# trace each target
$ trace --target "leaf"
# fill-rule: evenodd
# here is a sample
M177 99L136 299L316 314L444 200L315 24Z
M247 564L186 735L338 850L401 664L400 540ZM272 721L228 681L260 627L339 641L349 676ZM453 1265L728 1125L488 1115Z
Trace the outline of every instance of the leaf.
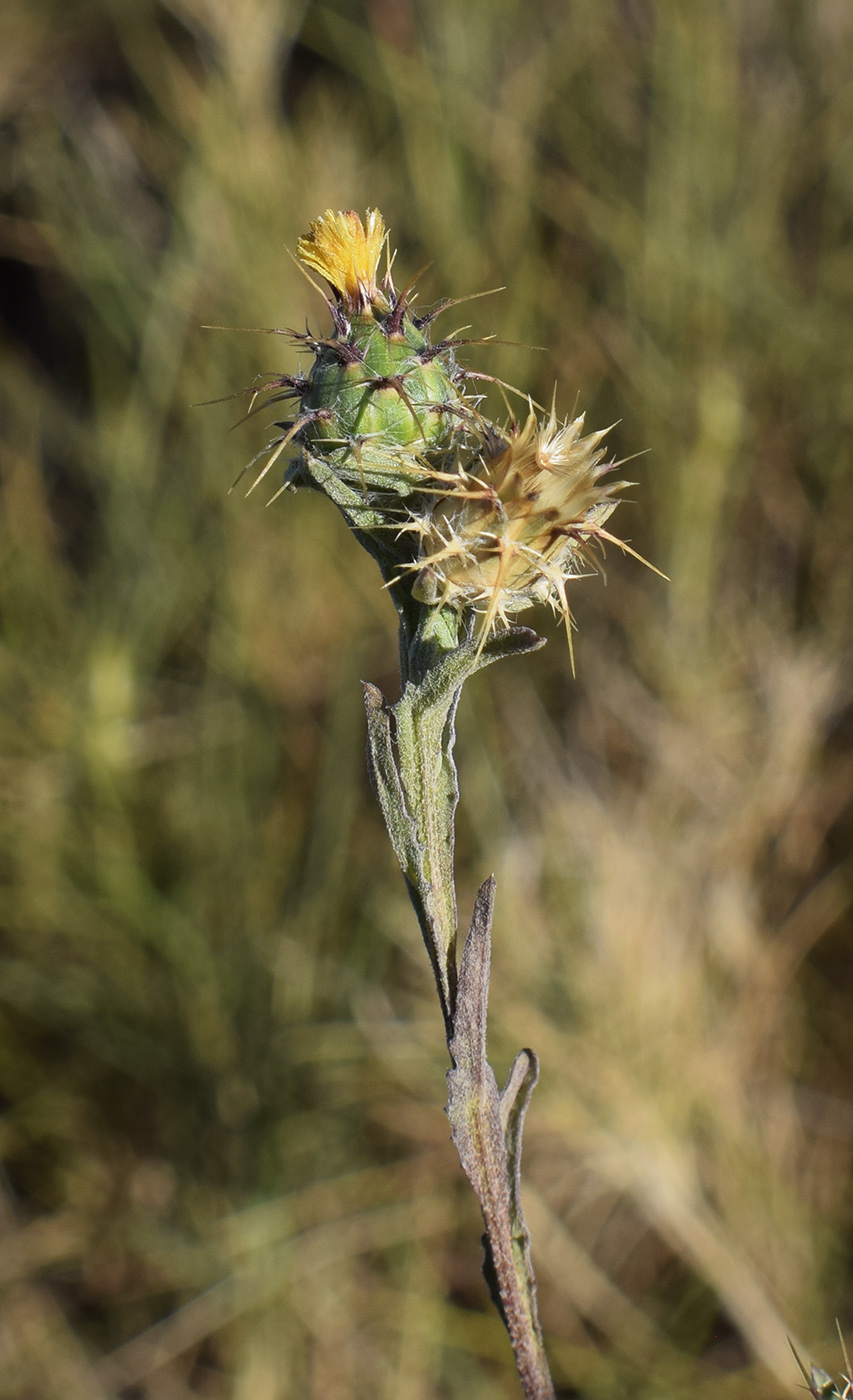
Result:
M490 938L495 888L495 877L490 877L479 889L468 935L464 946L459 976L456 1014L454 1020L454 1033L449 1045L454 1067L447 1074L453 1102L454 1089L461 1088L464 1095L476 1095L479 1106L495 1112L500 1144L505 1155L504 1133L500 1120L500 1097L495 1078L487 1059L487 1020L490 967Z
M448 1116L461 1163L479 1199L486 1227L484 1275L509 1332L526 1396L538 1400L552 1400L553 1394L536 1307L536 1288L530 1261L528 1236L521 1209L519 1175L523 1118L538 1072L536 1056L523 1050L515 1061L503 1095L499 1094L495 1077L487 1059L486 1037L490 958L490 936L495 884L492 877L480 887L461 962L453 1035L448 1046L454 1063L448 1074Z
M528 1297L527 1305L533 1318L537 1318L536 1285L532 1263L530 1235L523 1212L521 1197L521 1163L523 1123L533 1090L538 1082L539 1072L538 1058L531 1049L522 1049L514 1061L505 1087L500 1096L500 1116L506 1144L507 1166L510 1188L511 1237L517 1275L524 1281Z
M345 516L351 527L360 532L381 531L387 523L387 514L340 479L336 472L317 457L304 453L299 465L299 470L294 479L305 477L334 502Z
M486 1047L487 1014L490 962L490 932L495 886L493 876L480 887L464 948L459 975L453 1035L449 1044L453 1065L447 1076L449 1094L447 1110L453 1137L462 1165L474 1188L489 1225L489 1217L504 1217L507 1228L510 1222L510 1195L508 1186L506 1145L500 1117L500 1096L495 1076L487 1060Z
M448 1035L450 1030L455 989L455 900L453 904L454 919L449 942L441 936L441 926L437 919L433 889L426 867L426 850L419 833L419 823L411 813L409 805L412 795L412 784L408 784L408 794L401 780L394 749L391 725L392 711L379 689L368 683L363 683L368 732L368 773L381 807L388 832L407 884L433 971Z
M363 682L368 732L368 771L371 783L379 801L392 844L404 874L411 883L417 886L423 876L423 844L418 840L417 824L409 812L393 749L389 707L380 690L370 683Z
M448 652L437 661L433 655L419 656L421 644L417 636L411 644L410 669L412 674L422 678L416 688L426 704L437 703L447 690L458 691L470 676L499 660L509 656L526 654L545 646L547 641L531 629L524 627L512 627L493 634L481 645L480 639L471 635L457 647Z

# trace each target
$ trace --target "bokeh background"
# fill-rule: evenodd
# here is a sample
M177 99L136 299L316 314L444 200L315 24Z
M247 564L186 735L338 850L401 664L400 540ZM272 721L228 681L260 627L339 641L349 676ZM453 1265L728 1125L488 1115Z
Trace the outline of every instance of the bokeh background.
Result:
M518 1394L509 1346L480 1279L479 1215L448 1138L441 1023L423 949L363 769L362 677L395 694L395 618L372 565L324 499L226 491L269 432L258 419L229 433L243 402L196 407L298 363L284 338L203 326L322 328L325 312L286 251L325 208L383 209L404 280L426 262L421 303L506 287L447 316L508 343L471 350L470 363L604 427L637 484L613 522L672 582L610 551L607 578L576 584L578 680L554 619L529 615L552 640L541 654L494 668L468 685L460 716L459 886L463 916L486 873L498 874L490 1054L500 1075L521 1043L536 1046L544 1066L525 1134L526 1199L550 1354L562 1397L776 1397L798 1385L785 1331L838 1370L833 1318L851 1323L853 1080L851 898L853 483L853 8L844 0L120 0L4 0L0 22L0 593L1 597L0 1396L5 1400L508 1400Z

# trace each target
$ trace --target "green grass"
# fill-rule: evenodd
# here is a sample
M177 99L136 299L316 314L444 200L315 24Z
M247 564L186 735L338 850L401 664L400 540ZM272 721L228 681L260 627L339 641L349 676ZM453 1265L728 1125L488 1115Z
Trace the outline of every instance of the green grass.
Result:
M325 500L226 493L267 432L258 420L227 435L242 406L192 407L297 364L285 340L203 326L323 326L323 308L285 251L324 208L382 208L406 278L426 262L422 300L507 287L448 316L508 343L472 352L471 363L571 412L577 398L591 429L617 420L611 440L637 482L619 530L672 578L668 585L611 550L607 579L576 586L578 682L557 625L543 612L549 647L471 682L459 719L462 914L488 871L498 874L491 1055L500 1074L519 1044L533 1044L544 1068L527 1124L525 1162L541 1309L558 1384L589 1397L774 1396L798 1384L786 1328L834 1365L833 1316L850 1321L850 905L853 277L853 25L845 4L511 0L357 2L6 0L0 25L0 253L5 280L0 348L0 688L0 908L1 1398L495 1400L517 1394L511 1353L479 1276L479 1220L448 1139L441 1026L425 956L366 780L359 677L393 687L394 615L369 562Z

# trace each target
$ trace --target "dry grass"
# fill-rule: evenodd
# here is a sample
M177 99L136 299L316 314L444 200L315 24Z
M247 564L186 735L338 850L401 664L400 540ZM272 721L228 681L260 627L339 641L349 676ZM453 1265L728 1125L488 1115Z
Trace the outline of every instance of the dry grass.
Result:
M513 344L478 352L477 365L571 408L575 394L624 455L646 448L623 528L673 578L670 586L613 557L608 582L577 587L579 682L571 683L563 640L472 682L460 719L460 882L468 898L491 867L499 875L492 1031L496 1067L529 1042L544 1060L527 1136L528 1204L550 1351L565 1395L777 1396L796 1387L786 1328L832 1363L832 1319L850 1310L850 907L853 263L853 21L847 4L664 0L370 1L6 0L0 24L0 256L3 260L0 809L0 1149L4 1163L0 1273L1 1400L289 1400L497 1400L517 1393L509 1349L478 1275L478 1220L448 1140L441 1029L422 949L364 777L359 675L390 687L395 643L391 606L325 501L228 498L225 488L266 437L259 423L225 436L240 407L190 408L294 362L275 338L200 329L204 324L297 326L322 312L284 251L325 207L382 207L408 270L432 259L423 297L508 287L461 317Z

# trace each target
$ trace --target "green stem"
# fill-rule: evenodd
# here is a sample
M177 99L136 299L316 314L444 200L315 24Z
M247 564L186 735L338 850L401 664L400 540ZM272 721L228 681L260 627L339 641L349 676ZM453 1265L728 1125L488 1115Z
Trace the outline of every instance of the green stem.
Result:
M407 673L403 679L414 684L420 683L440 660L457 649L462 639L470 629L470 622L464 621L456 609L446 609L420 607L416 626L410 640L401 642L401 648L406 645L407 655Z
M359 540L380 566L400 620L401 699L391 708L376 687L365 685L369 771L415 908L436 981L450 1054L448 1117L462 1164L480 1202L486 1229L485 1277L509 1334L526 1400L553 1400L554 1394L537 1315L535 1281L520 1197L521 1127L539 1069L532 1051L520 1051L502 1094L486 1057L486 1025L493 881L480 891L459 974L456 959L457 910L454 875L454 821L459 789L453 755L456 711L464 681L477 670L504 656L536 649L543 641L525 628L514 628L488 638L484 646L473 638L473 616L461 617L455 610L418 605L406 584L381 510L340 481L323 462L306 456L300 472L338 504Z
M450 1054L448 1117L462 1164L480 1201L486 1229L486 1280L509 1333L526 1400L553 1400L554 1394L538 1320L535 1281L520 1196L521 1132L524 1114L538 1074L537 1058L529 1050L520 1051L502 1094L486 1057L486 1023L494 881L487 881L480 892L458 975L456 959L456 899L453 864L454 820L458 791L453 754L455 713L465 678L502 656L532 650L543 643L521 627L493 637L481 649L467 626L465 641L457 640L464 624L451 613L424 609L414 628L406 628L406 614L401 610L401 656L404 660L404 692L392 708L374 686L365 685L371 777L415 908L436 980Z

